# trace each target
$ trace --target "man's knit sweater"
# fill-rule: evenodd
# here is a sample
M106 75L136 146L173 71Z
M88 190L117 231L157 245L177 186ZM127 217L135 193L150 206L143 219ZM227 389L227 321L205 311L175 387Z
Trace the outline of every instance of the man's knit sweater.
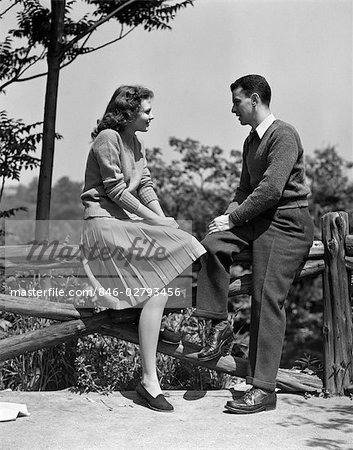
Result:
M226 211L235 225L240 225L247 221L252 219L271 208L285 208L302 207L308 205L307 197L310 191L305 182L303 150L298 133L291 125L279 120L275 120L266 131L261 140L255 131L251 132L244 143L243 156L243 164L239 187L237 188L234 199Z
M95 217L114 217L122 219L133 218L140 204L148 205L152 201L157 199L146 163L145 150L142 142L135 136L134 141L134 149L125 148L119 133L111 129L107 129L100 132L94 141L88 156L85 175L85 182L81 199L85 207L84 218Z

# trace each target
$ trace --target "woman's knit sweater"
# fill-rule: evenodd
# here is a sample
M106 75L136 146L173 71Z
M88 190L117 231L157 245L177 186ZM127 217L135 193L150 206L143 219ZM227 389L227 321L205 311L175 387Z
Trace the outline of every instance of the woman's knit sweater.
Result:
M121 219L133 218L140 204L147 205L152 201L157 199L146 163L145 150L142 142L135 135L132 149L125 147L119 133L111 129L107 129L100 132L93 143L88 156L85 174L85 181L81 199L85 208L84 215L85 219L92 217L113 217Z

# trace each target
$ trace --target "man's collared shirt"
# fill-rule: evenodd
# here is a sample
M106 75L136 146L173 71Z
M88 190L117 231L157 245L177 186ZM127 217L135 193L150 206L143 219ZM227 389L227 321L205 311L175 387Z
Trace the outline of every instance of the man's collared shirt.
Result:
M272 114L271 114L265 118L256 128L255 130L260 139L262 139L263 136L267 130L272 124L276 119L274 115Z

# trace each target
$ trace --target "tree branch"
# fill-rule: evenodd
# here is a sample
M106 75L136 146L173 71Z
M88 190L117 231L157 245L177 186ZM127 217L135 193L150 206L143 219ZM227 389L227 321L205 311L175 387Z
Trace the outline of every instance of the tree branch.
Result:
M30 65L20 74L18 74L10 80L0 86L0 92L4 90L9 84L16 82L20 82L32 80L41 77L46 76L48 72L43 72L35 75L23 78L17 78L20 76L32 65L39 61L41 59L39 58ZM111 41L89 51L81 55L89 54L94 52L109 45L122 39L132 32L137 26L130 28L129 31L117 38ZM77 53L74 57L67 62L61 65L60 70L66 67L76 60L76 58L81 54ZM90 36L88 36L85 42L86 44Z
M0 13L0 18L1 18L10 10L15 6L16 6L16 4L20 3L20 0L16 0L12 5L7 8L4 12Z
M20 79L21 76L31 67L39 61L42 60L45 54L45 50L43 50L41 54L38 56L36 60L32 62L26 67L21 71L21 66L18 70L17 68L15 75L9 80L2 85L0 87L0 92L4 90L7 86L15 82L19 82L24 81L31 80L31 79L46 75L47 72ZM25 57L26 59L33 47L32 46L28 48Z
M4 175L2 178L2 180L0 194L0 201L1 201L3 194L5 184L6 178Z
M80 48L82 49L88 41L92 35L93 32L92 32L90 33L89 33L87 37L82 44Z
M87 35L91 33L97 28L101 25L109 20L119 11L131 4L137 1L138 0L129 0L124 4L122 5L117 8L112 12L103 18L99 20L85 31L71 40L71 41L64 46L62 50L62 54L63 54L71 47L77 42Z
M11 79L2 85L0 87L0 92L3 91L6 86L12 83L17 81L20 75L21 69L21 67L18 68L18 69L13 72L15 73L14 75ZM26 53L24 59L27 58L30 52L32 47L28 47L26 51Z
M62 64L61 66L60 64L60 70L66 67L76 60L76 59L79 55L78 53L74 56L73 57L73 58L68 61L67 62Z
M96 48L94 48L82 54L83 56L94 52L109 45L114 43L124 38L134 30L138 26L134 26L136 27L133 27L127 32L123 35L120 32L120 36L117 38ZM60 66L60 70L66 67L76 60L76 58L81 54L77 53L72 59L65 63ZM85 44L88 40L90 36L86 39ZM82 50L84 44L81 47Z
M47 72L43 72L35 75L20 79L14 79L10 80L2 85L0 87L0 92L6 87L13 82L21 82L31 80L47 75Z
M77 54L73 56L72 59L68 60L67 62L60 65L60 70L66 67L76 60L80 53L75 53ZM87 43L92 34L92 31L87 37L83 43L82 44L80 48L81 49L83 49L85 44ZM87 53L89 53L88 51Z
M38 56L36 60L31 63L26 67L21 71L23 72L19 71L19 73L17 75L18 78L22 76L27 70L39 61L43 59L45 55L46 51L45 48L39 56ZM29 51L28 52L26 56L28 57Z
M129 31L122 35L122 34L117 38L111 41L101 45L86 52L85 54L88 54L94 52L112 44L124 38L134 30L137 26L133 27L129 30Z

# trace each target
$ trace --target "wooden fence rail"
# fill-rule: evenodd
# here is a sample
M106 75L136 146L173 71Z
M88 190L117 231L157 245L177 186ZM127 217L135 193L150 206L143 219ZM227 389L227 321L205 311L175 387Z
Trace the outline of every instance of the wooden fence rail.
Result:
M348 234L348 216L346 212L327 213L322 219L322 241L315 241L307 259L296 275L297 279L322 275L324 291L323 299L324 369L323 383L317 378L297 372L280 369L277 378L277 386L287 391L319 391L323 387L333 394L338 396L351 389L353 380L351 292L351 272L353 268L353 236ZM30 332L0 340L0 362L26 352L59 344L93 332L99 332L138 344L137 330L136 325L129 323L134 314L130 310L117 311L109 310L99 313L89 309L79 308L71 304L54 302L32 298L16 297L0 293L0 311L51 319L61 322ZM24 245L0 247L0 265L7 276L19 271L60 269L77 268L81 266L79 247L56 242L46 243L32 243ZM224 357L201 364L197 357L198 347L168 345L160 341L158 350L169 355L219 371L242 377L246 375L247 360L230 356ZM230 286L229 297L241 294L251 294L251 273L233 280ZM239 264L251 262L251 252L245 251L239 255Z

